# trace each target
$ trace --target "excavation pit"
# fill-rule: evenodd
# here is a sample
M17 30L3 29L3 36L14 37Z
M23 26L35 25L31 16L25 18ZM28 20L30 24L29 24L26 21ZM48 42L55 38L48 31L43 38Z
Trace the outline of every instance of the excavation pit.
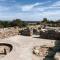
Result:
M11 44L5 43L0 43L0 57L4 57L5 56L12 51L13 48Z

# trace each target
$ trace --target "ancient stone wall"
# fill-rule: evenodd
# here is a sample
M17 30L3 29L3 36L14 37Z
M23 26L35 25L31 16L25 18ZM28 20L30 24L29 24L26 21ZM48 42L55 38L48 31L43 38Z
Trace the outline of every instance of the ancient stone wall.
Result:
M21 31L21 35L27 36L31 36L33 34L33 30L28 28L26 29L25 29Z
M44 31L41 30L40 32L40 36L41 38L52 39L60 40L60 30L56 30L52 29L49 30L47 29L43 30Z

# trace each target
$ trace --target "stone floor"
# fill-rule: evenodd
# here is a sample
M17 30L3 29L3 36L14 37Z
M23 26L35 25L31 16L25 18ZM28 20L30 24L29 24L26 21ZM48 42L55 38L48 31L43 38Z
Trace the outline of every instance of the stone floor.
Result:
M33 54L32 55L32 50L34 46L38 46L45 45L54 46L54 44L55 40L50 40L38 38L39 36L34 35L32 36L25 36L17 35L15 36L3 39L0 39L0 43L7 43L12 44L13 48L13 49L9 54L2 58L0 60L43 60L44 57L40 57L36 56Z

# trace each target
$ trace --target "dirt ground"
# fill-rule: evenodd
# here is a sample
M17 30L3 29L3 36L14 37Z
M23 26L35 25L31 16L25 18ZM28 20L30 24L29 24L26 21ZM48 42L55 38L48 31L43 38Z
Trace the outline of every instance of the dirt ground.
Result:
M1 60L43 60L43 57L39 57L34 55L32 52L32 50L34 46L38 46L45 45L54 46L54 44L55 40L51 40L38 38L40 36L36 35L38 36L35 35L31 36L25 36L17 35L15 36L3 39L0 39L0 43L8 43L12 45L13 46L13 50L8 54L4 57L0 59Z

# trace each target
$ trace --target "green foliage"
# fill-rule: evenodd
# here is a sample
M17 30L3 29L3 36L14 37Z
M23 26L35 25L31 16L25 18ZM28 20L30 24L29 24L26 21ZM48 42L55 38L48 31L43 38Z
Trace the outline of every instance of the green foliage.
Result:
M22 25L22 21L19 19L15 19L17 20L13 20L11 23L12 26L17 26L21 27Z
M51 20L46 19L48 18L43 18L43 21L41 21L41 24L47 25L53 27L60 27L60 20L55 21Z
M20 19L15 19L17 20L9 21L0 21L0 28L2 28L6 27L4 28L8 27L12 27L16 26L20 27L24 27L28 24L24 22Z
M48 23L49 22L47 18L43 18L42 24L43 23Z

